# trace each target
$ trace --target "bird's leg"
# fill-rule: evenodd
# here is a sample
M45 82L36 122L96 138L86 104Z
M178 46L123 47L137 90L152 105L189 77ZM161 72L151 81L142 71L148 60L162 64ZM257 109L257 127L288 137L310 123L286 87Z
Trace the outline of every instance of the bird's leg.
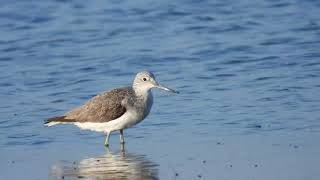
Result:
M120 148L121 152L121 156L124 157L125 157L125 144L121 144Z
M120 143L123 144L125 143L124 139L123 130L122 128L120 131Z
M104 145L107 147L109 147L109 139L111 132L107 132L106 134L107 134Z

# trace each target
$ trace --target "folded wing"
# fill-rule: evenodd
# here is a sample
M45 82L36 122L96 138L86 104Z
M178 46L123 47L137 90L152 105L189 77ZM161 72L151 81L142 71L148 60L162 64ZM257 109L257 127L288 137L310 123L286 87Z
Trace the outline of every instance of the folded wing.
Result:
M135 94L131 87L123 87L125 88L120 88L109 91L98 95L94 97L88 101L83 105L76 108L68 112L62 116L50 118L45 123L56 122L99 122L99 123L111 121L120 117L126 112L126 108L121 105L122 100L129 96L131 97Z

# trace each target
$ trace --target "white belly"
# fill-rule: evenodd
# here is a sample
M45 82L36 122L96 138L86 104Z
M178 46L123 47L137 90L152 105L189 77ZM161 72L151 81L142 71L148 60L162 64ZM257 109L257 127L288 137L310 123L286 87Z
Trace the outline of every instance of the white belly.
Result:
M114 131L124 129L131 127L136 124L142 121L143 119L144 118L140 116L134 111L128 111L120 117L114 120L107 122L103 123L89 122L82 122L84 123L78 122L74 123L74 125L75 125L82 129L90 130L99 132L103 132L105 133Z
M127 111L120 117L114 120L108 122L102 123L87 122L81 123L80 122L74 123L77 126L82 129L84 129L101 132L107 133L118 130L129 128L142 121L149 113L151 109L153 102L153 97L151 92L149 92L146 96L139 99L139 105L131 106L126 107Z

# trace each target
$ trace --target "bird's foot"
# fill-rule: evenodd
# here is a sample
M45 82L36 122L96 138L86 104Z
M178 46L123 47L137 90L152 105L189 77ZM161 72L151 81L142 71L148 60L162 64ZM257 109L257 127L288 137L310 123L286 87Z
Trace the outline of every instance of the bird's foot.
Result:
M106 147L109 148L109 144L107 143L103 145Z
M120 144L123 144L121 145L125 144L125 141L120 141Z

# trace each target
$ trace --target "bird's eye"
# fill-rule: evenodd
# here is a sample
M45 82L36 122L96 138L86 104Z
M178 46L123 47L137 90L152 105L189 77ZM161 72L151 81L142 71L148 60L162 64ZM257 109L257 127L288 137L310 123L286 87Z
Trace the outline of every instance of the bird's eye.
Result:
M143 81L146 81L148 79L144 78L143 77Z

